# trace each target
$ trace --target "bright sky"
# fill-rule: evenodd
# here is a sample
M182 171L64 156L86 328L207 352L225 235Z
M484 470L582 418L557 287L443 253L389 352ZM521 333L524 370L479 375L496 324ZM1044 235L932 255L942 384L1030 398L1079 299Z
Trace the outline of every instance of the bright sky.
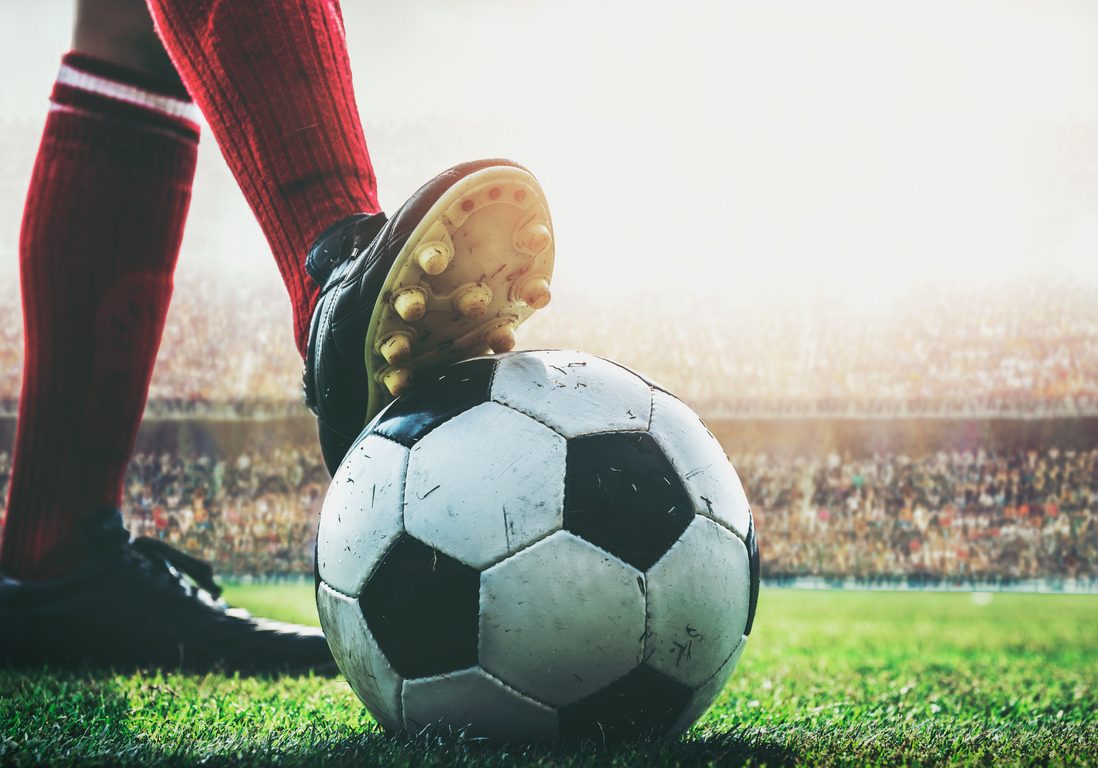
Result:
M1098 5L1090 0L839 0L802 2L502 0L345 0L344 8L361 110L368 125L419 124L420 147L389 127L371 143L386 208L393 210L425 178L455 162L477 156L507 155L530 166L548 189L558 236L557 293L654 296L655 285L677 297L708 290L782 293L798 287L877 295L914 281L976 281L1041 273L1098 280ZM0 68L21 74L0 89L0 120L41 121L59 56L66 49L72 12L68 0L39 0L0 6ZM274 277L261 237L207 133L184 257L185 270L225 262ZM2 269L12 269L19 211L14 203L0 210Z

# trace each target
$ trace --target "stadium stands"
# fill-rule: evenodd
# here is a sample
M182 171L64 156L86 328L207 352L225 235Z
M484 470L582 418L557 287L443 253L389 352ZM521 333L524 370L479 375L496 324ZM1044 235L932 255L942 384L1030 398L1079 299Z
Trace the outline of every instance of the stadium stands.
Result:
M776 461L762 454L743 456L738 463L752 502L764 546L764 574L774 579L809 576L826 578L901 579L926 584L957 582L1008 582L1037 579L1093 579L1098 573L1098 451L1046 450L939 452L914 457L896 454L855 458L834 454L821 458Z
M982 583L1002 584L1038 579L1094 580L1098 573L1098 451L1049 450L939 452L920 455L831 456L781 459L761 453L738 456L736 464L753 504L762 546L764 575L773 582L806 577L924 585ZM213 562L220 573L260 576L312 573L312 544L328 478L318 452L288 444L261 454L247 453L225 457L137 454L131 464L123 510L134 534L158 537ZM0 477L6 491L10 457L0 453Z

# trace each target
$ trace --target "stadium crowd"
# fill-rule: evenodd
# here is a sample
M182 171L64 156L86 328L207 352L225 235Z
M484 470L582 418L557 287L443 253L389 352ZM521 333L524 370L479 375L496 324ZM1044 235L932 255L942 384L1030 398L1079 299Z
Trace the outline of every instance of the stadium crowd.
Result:
M1028 579L1079 579L1092 582L1098 577L1098 451L1051 450L942 452L913 457L897 454L864 457L838 456L784 459L758 453L737 457L737 467L751 500L761 539L764 576L778 580L802 577L931 583L1006 583ZM227 457L136 454L129 470L123 511L134 534L157 537L212 562L220 573L259 576L312 573L313 542L328 477L317 453L285 445L264 454L246 453ZM6 491L10 457L0 453L0 475Z
M1051 449L999 452L942 451L921 456L889 455L856 458L834 454L821 459L777 461L763 454L743 457L739 464L765 546L764 573L773 578L808 576L870 580L903 578L917 582L995 582L1045 578L1094 580L1098 575L1098 449L1080 451Z
M137 454L131 462L123 511L133 534L159 538L215 564L217 571L238 575L269 575L312 572L314 542L321 504L328 482L327 473L318 457L287 446L272 450L268 455L243 453L228 460L201 456L184 459L177 454Z
M1085 286L1034 287L1018 286L977 295L920 294L917 299L869 315L838 303L790 301L790 307L715 306L702 322L686 306L662 305L658 322L639 317L629 324L620 323L621 308L566 295L557 299L558 309L531 323L521 339L525 346L583 349L631 365L680 395L705 417L890 416L1066 416L1098 414L1098 288ZM288 303L274 277L261 281L237 279L211 282L191 272L180 276L152 385L148 415L161 418L217 417L244 418L300 414L300 359L290 339ZM20 382L22 347L17 290L0 285L0 414L14 413Z

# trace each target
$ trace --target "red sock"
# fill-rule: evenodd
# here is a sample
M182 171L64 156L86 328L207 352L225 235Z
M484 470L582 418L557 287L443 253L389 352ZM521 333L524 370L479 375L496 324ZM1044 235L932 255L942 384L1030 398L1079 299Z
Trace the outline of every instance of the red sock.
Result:
M227 161L269 241L293 305L295 340L304 356L310 321L319 290L304 269L305 252L317 235L334 222L356 212L378 212L376 184L355 101L340 9L337 0L303 0L293 3L232 0L148 0L157 29L181 77L209 123Z
M63 60L26 202L20 240L20 265L24 314L25 362L7 514L0 556L5 571L25 579L48 579L66 573L85 559L76 522L93 507L119 505L125 471L142 413L172 290L172 279L190 196L198 140L197 110L177 87L71 53Z

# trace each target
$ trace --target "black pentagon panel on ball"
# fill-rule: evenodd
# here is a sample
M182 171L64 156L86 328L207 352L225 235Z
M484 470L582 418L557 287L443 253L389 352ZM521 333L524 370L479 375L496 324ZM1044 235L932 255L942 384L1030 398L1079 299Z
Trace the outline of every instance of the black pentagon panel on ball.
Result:
M646 666L639 666L622 678L591 695L560 709L559 733L562 739L573 741L584 740L611 741L664 734L684 712L692 693L687 687Z
M477 661L479 594L479 574L471 568L407 535L402 535L391 547L362 590L359 600L368 627L393 668L404 678L427 677L473 666Z
M433 429L454 416L489 400L491 381L497 362L494 358L477 358L456 364L418 371L415 375L415 387L407 394L398 399L382 412L371 426L373 432L410 447Z
M757 608L760 586L760 559L755 527L752 515L749 519L748 534L745 543L748 551L750 572L749 605L748 616L744 635L750 635Z
M564 513L564 528L643 571L655 563L675 542L695 517L690 499L674 469L652 436L645 432L612 432L569 439L567 448Z

